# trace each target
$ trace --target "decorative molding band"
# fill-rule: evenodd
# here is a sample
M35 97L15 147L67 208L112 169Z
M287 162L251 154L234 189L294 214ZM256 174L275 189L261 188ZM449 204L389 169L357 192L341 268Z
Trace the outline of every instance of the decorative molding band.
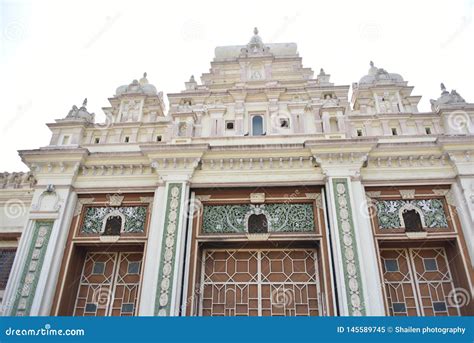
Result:
M32 238L24 265L17 291L14 295L12 310L10 315L15 316L27 316L29 315L34 298L38 281L40 275L53 225L53 221L35 221L33 228L34 232Z
M82 176L104 176L127 175L144 175L153 173L153 169L150 165L146 164L122 164L118 165L114 164L108 165L95 165L81 166L80 168Z
M306 193L306 198L313 200L315 200L316 207L320 209L324 208L323 207L322 202L322 198L321 193Z
M433 193L439 196L444 196L448 205L452 206L456 206L455 201L452 190L450 189L432 189Z
M155 315L162 316L169 316L171 308L171 297L173 290L173 281L175 265L175 261L177 237L177 232L179 225L180 218L182 190L183 183L170 183L168 189L163 236L162 238L161 253L159 269L158 285L155 303Z
M409 155L391 156L369 157L367 163L368 168L374 167L379 168L399 168L422 167L440 167L449 165L448 157L446 153L441 155Z
M231 158L209 159L203 159L201 162L201 166L202 170L237 170L266 169L272 169L310 168L314 168L316 165L313 157L279 157L261 158L255 157L257 158Z
M80 215L84 206L84 205L93 204L95 200L95 198L79 198L77 201L76 206L74 212L74 216L76 216Z
M361 316L365 315L364 300L364 296L362 291L360 275L360 267L357 249L357 244L355 235L354 224L351 206L348 182L346 178L334 178L332 184L335 196L335 205L337 218L339 237L339 242L343 259L344 280L345 282L349 314L353 316Z

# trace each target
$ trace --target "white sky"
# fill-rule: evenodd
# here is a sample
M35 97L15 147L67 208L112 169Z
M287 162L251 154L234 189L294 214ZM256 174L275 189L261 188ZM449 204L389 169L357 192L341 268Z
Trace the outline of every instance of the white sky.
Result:
M10 1L0 0L0 143L1 149L0 172L26 170L16 150L38 148L49 143L50 131L44 124L65 117L73 104L80 105L86 96L89 101L88 110L96 113L96 119L102 121L104 116L100 108L108 105L107 98L112 96L119 85L127 84L147 71L149 81L166 94L181 91L192 73L198 78L208 70L216 46L246 44L251 37L253 28L257 25L264 43L296 42L305 67L310 67L317 73L322 66L336 84L350 85L367 73L370 59L386 71L399 73L415 87L413 94L423 95L419 111L429 111L429 99L438 97L440 81L449 89L455 88L467 101L474 102L474 47L474 0L444 1L300 1L296 0L274 1L255 0L251 1L206 0L182 1Z

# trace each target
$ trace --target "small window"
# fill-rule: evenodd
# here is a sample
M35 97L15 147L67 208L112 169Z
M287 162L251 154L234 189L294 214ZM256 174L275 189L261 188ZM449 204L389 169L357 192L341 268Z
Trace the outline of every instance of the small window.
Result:
M385 259L384 262L386 272L398 272L399 270L398 263L396 259Z
M94 139L94 143L97 144L101 143L100 142L100 138L98 137L97 137Z
M408 232L419 232L423 231L422 222L419 213L415 210L407 210L402 214L405 226L405 231Z
M405 303L399 303L393 302L395 303L392 303L393 312L396 313L402 313L406 312L406 307Z
M289 128L290 124L289 126L289 119L287 118L280 118L280 127L283 128Z
M363 136L363 130L361 129L357 129L357 136L360 136L358 137Z
M69 135L65 135L64 137L63 135L62 144L63 145L69 145L70 141L70 137Z
M156 141L159 142L163 141L162 140L162 136L160 135L159 135L156 137Z
M252 135L255 136L259 136L263 135L263 117L260 115L256 115L252 117Z
M437 262L435 258L425 258L423 260L425 271L432 272L438 271L438 269Z
M435 312L447 312L446 302L433 302L433 308Z
M431 135L432 134L431 129L430 127L426 127L425 129L425 133L428 135Z
M397 136L398 134L398 132L396 128L391 128L391 132L393 136Z
M130 141L130 137L128 136L126 136L124 140L125 143L129 143Z
M122 308L121 312L124 313L133 313L134 311L134 303L124 303L123 305L122 303Z
M97 309L97 305L93 303L87 303L85 307L85 312L88 313L95 313Z
M136 261L132 261L134 262L128 262L128 269L127 267L128 274L139 274L140 266L140 262Z
M100 275L104 274L105 268L105 263L103 262L94 262L92 273L92 274L96 275Z
M105 229L103 235L109 235L116 236L120 235L122 223L122 219L121 217L117 215L118 216L111 216L107 218L107 221L105 225Z
M251 233L267 233L268 231L268 223L267 218L265 214L251 214L248 220L248 232Z
M226 124L226 130L234 130L234 121L227 121Z

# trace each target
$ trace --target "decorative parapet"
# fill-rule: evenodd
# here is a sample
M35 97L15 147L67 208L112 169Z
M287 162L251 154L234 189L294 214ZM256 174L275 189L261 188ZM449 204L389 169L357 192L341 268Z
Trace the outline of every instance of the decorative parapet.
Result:
M32 188L36 184L36 180L31 172L14 172L12 173L4 172L0 174L0 189L27 189Z

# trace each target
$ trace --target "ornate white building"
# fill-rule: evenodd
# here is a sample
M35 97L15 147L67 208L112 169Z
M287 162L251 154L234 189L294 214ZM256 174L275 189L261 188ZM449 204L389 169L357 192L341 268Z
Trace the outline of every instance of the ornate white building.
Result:
M19 152L23 162L31 169L28 173L2 173L0 180L0 286L3 295L2 314L15 316L36 315L328 315L473 315L474 209L474 104L468 103L454 90L449 93L442 84L440 98L431 101L432 112L417 112L421 96L412 95L413 87L399 75L371 65L367 74L351 86L333 84L323 68L315 78L312 70L303 66L295 43L264 44L256 29L248 45L217 47L209 72L202 75L200 84L192 76L181 93L168 94L169 110L164 107L163 94L150 84L145 73L141 79L118 88L104 111L108 120L97 124L85 101L80 108L74 106L65 117L47 125L53 134L49 146Z

